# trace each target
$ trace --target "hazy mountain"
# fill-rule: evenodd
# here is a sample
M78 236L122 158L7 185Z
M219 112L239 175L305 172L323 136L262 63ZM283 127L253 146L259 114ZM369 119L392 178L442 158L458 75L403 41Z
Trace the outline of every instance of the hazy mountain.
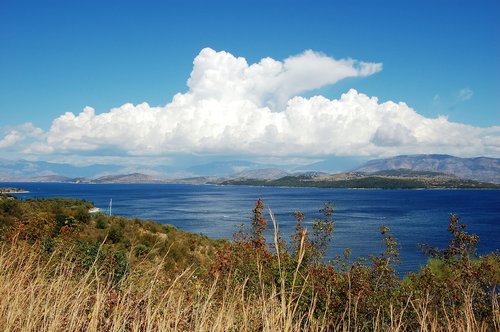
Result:
M228 176L237 173L252 169L262 168L262 165L257 163L253 162L238 160L232 160L230 161L218 161L192 166L186 169L186 171L196 175L205 176Z
M192 177L179 179L167 180L166 183L187 184L196 184L194 185L203 184L218 184L228 179L219 177L213 176L200 176L198 177Z
M165 182L188 183L217 183L231 178L263 180L274 180L291 175L287 172L275 166L240 160L222 161L211 162L176 170L176 174L170 169L157 166L143 167L139 170L139 166L126 168L116 165L93 165L79 167L67 164L61 164L39 161L13 160L0 159L0 181L62 182L103 183L158 183ZM432 172L452 175L458 178L475 180L496 183L500 183L500 159L483 157L473 158L460 158L447 155L406 155L390 158L371 160L351 171L355 173L371 173L384 171L407 170L421 172ZM320 170L333 167L334 159L328 159L323 162L302 167L307 171L291 173L295 176L303 179L321 177L329 175ZM341 177L350 177L349 173L342 173Z
M91 180L92 183L163 183L164 181L160 179L153 177L149 175L138 173L132 173L134 174L129 174L111 175L103 176L96 179Z
M317 171L329 173L336 173L343 172L350 169L354 168L362 163L367 161L367 159L363 157L330 157L317 162L306 165L298 166L293 169L295 171Z
M110 172L116 172L121 168L116 165L105 165L99 164L79 167L68 164L60 163L53 163L41 161L13 160L9 160L0 158L0 181L8 181L17 180L22 178L25 179L34 177L59 176L71 178L80 177L92 177L99 173Z
M256 169L246 170L235 174L231 177L241 178L254 179L264 179L269 180L276 179L289 175L289 173L283 170L275 168L266 168L262 169Z
M372 160L354 169L353 171L364 172L376 172L386 170L391 170L406 169L416 171L424 171L435 172L453 175L459 178L468 179L496 183L500 183L500 159L496 158L481 157L473 158L461 158L448 155L441 155L432 154L428 155L405 155L382 159Z
M17 182L74 182L76 181L72 178L56 175L47 175L43 176L27 177L23 177L15 178L16 183ZM12 181L10 180L4 180L7 181Z
M302 179L310 179L317 178L325 176L329 176L330 174L325 172L315 171L308 171L304 172L297 172L292 175L293 176Z

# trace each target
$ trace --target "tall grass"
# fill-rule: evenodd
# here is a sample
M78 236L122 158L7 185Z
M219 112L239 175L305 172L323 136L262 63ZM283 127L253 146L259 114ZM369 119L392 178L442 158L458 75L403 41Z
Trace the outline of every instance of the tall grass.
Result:
M300 240L295 269L286 269L282 256L276 221L271 213L274 229L274 248L277 259L278 282L269 285L264 276L266 265L261 261L255 260L258 281L238 277L231 272L225 274L217 273L203 279L195 273L195 266L178 273L174 279L163 278L162 263L155 267L147 263L146 269L132 269L117 284L110 275L106 276L97 262L83 270L71 250L57 250L48 256L39 245L27 245L22 242L11 245L3 245L0 250L0 330L5 331L228 331L467 331L484 331L499 330L500 324L499 299L495 290L491 294L492 323L478 320L474 304L474 289L462 289L456 306L450 315L441 318L441 313L451 312L447 310L437 311L430 292L423 294L408 293L399 302L383 303L369 314L369 323L365 313L361 316L362 297L351 288L355 282L353 273L346 273L348 290L340 309L320 306L321 294L311 290L313 276L303 269L307 249L305 231ZM250 280L255 286L249 286Z
M141 276L130 275L117 285L103 280L95 265L82 274L71 261L71 255L63 255L64 259L56 261L51 257L44 261L40 259L41 252L36 248L21 245L9 248L3 247L0 253L0 326L2 331L166 331L171 330L186 331L223 331L234 330L251 331L255 330L276 331L298 330L306 317L297 317L293 315L292 300L275 289L269 293L264 291L258 295L246 293L246 281L238 282L229 278L222 280L215 278L211 284L202 283L194 276L192 269L187 269L170 282L165 282L159 278L160 268L142 271ZM312 321L309 326L321 331L321 325Z

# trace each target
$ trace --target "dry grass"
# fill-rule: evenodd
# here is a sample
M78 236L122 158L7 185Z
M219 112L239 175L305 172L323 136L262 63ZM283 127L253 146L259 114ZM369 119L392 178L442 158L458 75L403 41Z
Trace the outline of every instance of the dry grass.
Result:
M245 293L245 282L234 282L229 278L225 280L214 279L210 286L198 282L191 269L186 270L168 283L159 278L161 271L160 267L146 271L142 271L140 276L132 274L118 285L103 282L98 270L94 266L82 275L71 261L71 257L67 255L55 264L55 259L41 260L40 255L35 248L20 245L9 249L3 248L0 257L0 326L2 331L164 331L168 330L193 331L263 330L268 331L285 330L298 330L304 319L295 319L290 311L292 305L275 290L270 293L262 292L260 296ZM317 324L313 324L316 330L322 330ZM218 293L220 289L224 289L222 294Z
M287 287L284 281L286 277L278 259L280 279L276 287L268 288L262 281L260 289L249 292L247 287L248 279L237 280L230 275L220 279L215 276L211 282L198 279L193 268L186 269L173 280L162 277L162 264L142 270L133 270L117 284L106 281L96 263L83 272L74 262L71 251L54 253L48 258L35 246L28 246L21 243L0 249L0 330L5 331L214 331L359 331L365 330L382 331L414 331L416 326L407 324L404 317L415 316L419 331L488 331L488 326L483 322L477 321L472 305L473 291L463 290L463 306L446 319L446 324L431 310L429 293L422 297L409 296L402 305L390 305L388 317L383 317L384 308L374 311L369 329L358 320L358 299L350 293L342 315L332 318L327 311L318 311L316 297L308 298L303 293L308 284L308 275L300 286L295 285L299 275L299 267L304 256L304 249L302 240L297 267L292 273L292 285ZM498 331L500 324L500 314L497 294L492 294L492 301L494 328ZM306 302L307 310L298 310L299 304ZM278 238L275 237L276 250L279 258Z

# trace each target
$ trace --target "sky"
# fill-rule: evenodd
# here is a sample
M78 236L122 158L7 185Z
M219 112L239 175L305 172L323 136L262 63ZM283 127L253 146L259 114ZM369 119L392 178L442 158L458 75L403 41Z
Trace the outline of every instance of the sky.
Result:
M195 164L201 161L237 159L291 165L346 158L368 159L415 153L445 153L466 157L483 156L500 157L500 1L282 1L276 0L188 1L45 1L1 0L0 8L0 157L81 164L102 163L137 164Z

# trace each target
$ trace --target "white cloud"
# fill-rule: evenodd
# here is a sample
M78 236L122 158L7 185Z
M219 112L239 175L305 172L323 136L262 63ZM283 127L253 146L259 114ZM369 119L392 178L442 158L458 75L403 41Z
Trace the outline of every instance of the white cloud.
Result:
M35 138L40 138L43 134L43 130L39 128L34 127L33 124L28 122L13 128L5 129L3 130L5 133L0 141L0 149L13 149L17 148L20 143L26 143L27 140Z
M458 155L500 155L500 127L481 128L450 122L444 117L433 119L424 117L403 103L386 102L380 103L377 98L350 90L338 99L331 100L321 96L306 98L298 96L302 93L335 83L344 78L368 76L381 70L382 64L362 62L350 59L337 60L322 54L308 51L281 61L266 58L257 63L249 65L244 58L238 58L228 53L205 49L194 59L194 67L188 82L189 92L176 94L171 102L163 107L152 107L145 103L137 105L127 104L98 115L90 106L77 115L67 113L54 120L45 140L30 146L30 152L49 153L69 153L83 151L90 154L116 151L137 156L185 153L250 154L256 156L306 157L332 155L351 156L380 156L404 153L448 153Z
M322 54L308 50L299 55L290 57L281 62L268 57L255 64L249 65L245 59L241 57L236 58L231 54L223 51L217 52L209 48L204 48L194 60L194 67L188 82L190 90L189 94L196 100L207 100L214 99L226 102L246 100L258 107L269 107L273 110L282 110L289 99L303 92L312 90L335 83L347 77L357 77L368 76L382 70L382 64L361 62L350 59L337 60Z
M473 94L474 94L472 90L468 88L464 88L459 91L458 95L461 101L466 101L472 98Z

